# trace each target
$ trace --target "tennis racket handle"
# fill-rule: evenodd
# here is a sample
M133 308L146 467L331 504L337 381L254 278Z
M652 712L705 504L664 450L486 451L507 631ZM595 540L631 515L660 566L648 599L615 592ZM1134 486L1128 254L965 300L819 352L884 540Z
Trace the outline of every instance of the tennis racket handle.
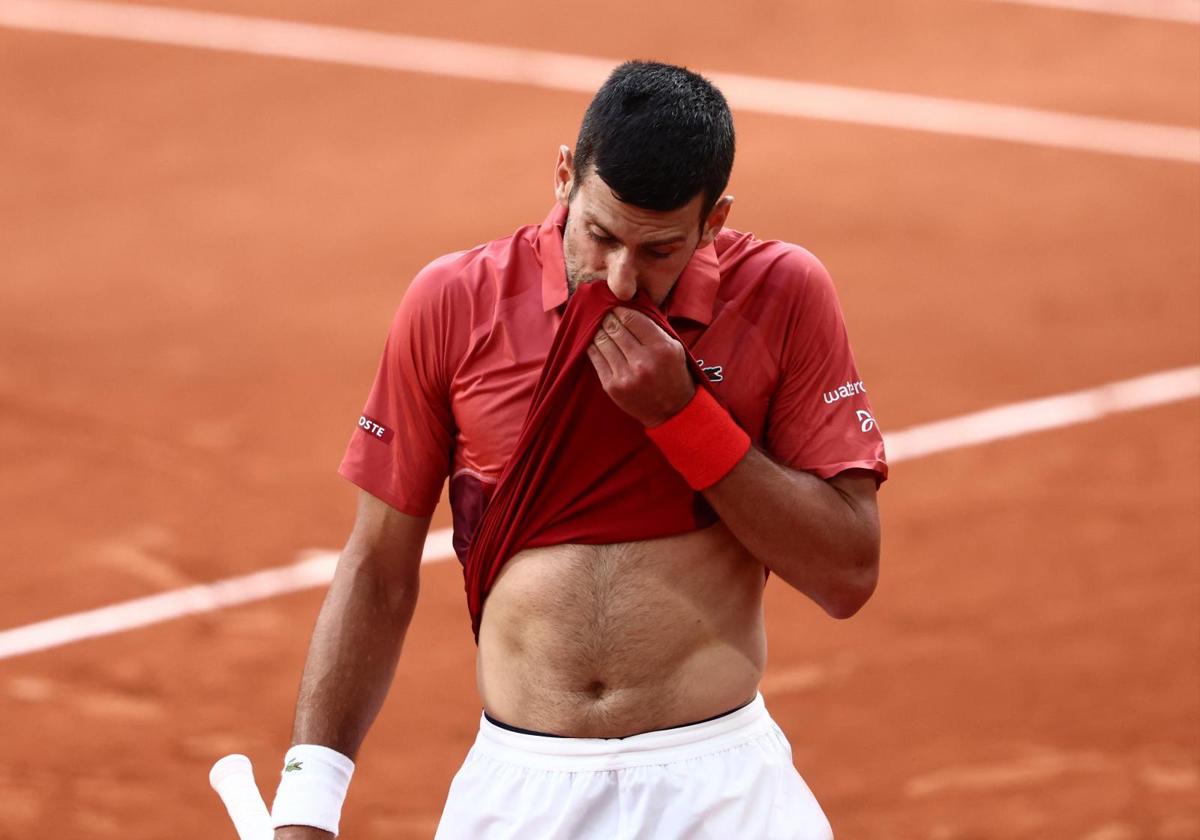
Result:
M274 832L269 813L255 782L251 762L245 755L231 754L220 759L213 766L209 775L210 784L222 800L241 840L273 840Z

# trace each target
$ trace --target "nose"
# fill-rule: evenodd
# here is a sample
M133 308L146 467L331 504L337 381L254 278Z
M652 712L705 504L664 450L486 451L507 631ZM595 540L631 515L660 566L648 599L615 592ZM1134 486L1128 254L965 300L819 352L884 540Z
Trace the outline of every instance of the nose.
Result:
M624 301L630 300L636 295L637 285L635 267L632 260L627 251L622 250L609 253L607 264L607 283L610 289L617 298Z

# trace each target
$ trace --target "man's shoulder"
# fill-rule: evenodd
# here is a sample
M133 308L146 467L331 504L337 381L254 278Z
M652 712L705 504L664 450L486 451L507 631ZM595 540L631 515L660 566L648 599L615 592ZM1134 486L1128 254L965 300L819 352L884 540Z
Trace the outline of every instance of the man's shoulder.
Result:
M506 284L515 278L527 277L532 266L537 264L536 241L538 225L527 225L514 232L463 250L446 253L428 262L412 280L412 289L428 293L436 291L442 295L473 295L495 287L499 281Z
M755 288L773 294L801 294L815 286L823 286L830 282L828 272L820 260L808 249L795 243L773 239L760 239L752 233L725 228L717 237L715 245L723 290L732 291L732 287L743 289Z

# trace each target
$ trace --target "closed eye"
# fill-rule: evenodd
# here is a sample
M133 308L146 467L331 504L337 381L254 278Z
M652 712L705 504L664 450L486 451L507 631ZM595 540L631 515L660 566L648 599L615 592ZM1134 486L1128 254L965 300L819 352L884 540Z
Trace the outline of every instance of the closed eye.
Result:
M610 235L597 232L589 228L585 228L586 232L589 238L600 245L607 246L611 246L618 243L617 239ZM643 248L644 253L653 259L658 260L663 260L668 258L673 255L671 251L664 251L651 248Z

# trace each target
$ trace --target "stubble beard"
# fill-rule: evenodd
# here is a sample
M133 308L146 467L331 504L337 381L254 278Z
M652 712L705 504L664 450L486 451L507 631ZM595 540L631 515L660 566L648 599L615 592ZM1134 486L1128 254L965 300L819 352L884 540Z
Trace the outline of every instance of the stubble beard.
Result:
M568 297L572 296L579 286L589 282L593 282L599 278L589 278L586 271L573 261L570 246L570 237L567 228L569 224L564 227L563 250Z

